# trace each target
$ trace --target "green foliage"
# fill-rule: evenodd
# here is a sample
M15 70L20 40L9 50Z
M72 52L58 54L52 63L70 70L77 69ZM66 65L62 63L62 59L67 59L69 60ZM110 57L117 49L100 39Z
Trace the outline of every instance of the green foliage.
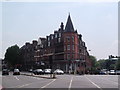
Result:
M111 70L116 69L116 61L107 59L101 59L98 61L100 69L104 69ZM120 62L119 65L117 66L120 66Z
M105 59L101 59L98 61L99 65L100 70L101 69L105 69L106 67L106 60Z
M116 69L119 70L120 70L120 59L119 57L117 62Z
M99 72L99 68L98 70L99 63L97 61L96 57L91 55L90 54L90 59L92 64L91 73L94 74L98 74Z
M115 70L116 68L116 64L111 64L109 68L109 70Z
M100 70L104 69L111 70L120 70L120 57L118 60L114 60L113 58L113 60L107 59L101 59L97 61L95 57L94 56L90 56L91 62L92 60L92 65L91 72L95 74L98 74ZM117 62L117 63L116 64L116 62Z
M92 62L92 67L96 67L96 64L97 60L95 56L90 55L90 59Z
M20 63L20 50L18 46L16 45L10 47L6 50L5 57L5 61L6 61L8 65L15 66L15 65Z

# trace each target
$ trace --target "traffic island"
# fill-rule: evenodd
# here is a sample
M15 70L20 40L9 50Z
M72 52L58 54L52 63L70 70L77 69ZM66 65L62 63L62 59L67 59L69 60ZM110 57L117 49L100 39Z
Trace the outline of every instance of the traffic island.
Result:
M56 75L54 74L42 75L37 75L31 74L21 73L21 75L31 76L36 77L49 79L55 79L56 77Z

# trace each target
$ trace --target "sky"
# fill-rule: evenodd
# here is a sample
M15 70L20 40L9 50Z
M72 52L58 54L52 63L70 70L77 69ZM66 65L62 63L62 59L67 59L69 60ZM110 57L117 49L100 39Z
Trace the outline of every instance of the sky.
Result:
M1 53L0 51L1 58L3 58L7 48L11 46L16 44L20 47L21 47L27 42L32 42L32 40L38 40L39 37L45 37L50 34L51 34L60 27L60 23L63 22L65 26L67 21L67 20L69 12L70 12L71 17L74 27L74 29L77 29L78 33L82 34L82 38L85 42L88 50L92 50L88 52L94 56L98 59L107 59L108 55L112 55L117 56L118 54L118 3L116 2L96 2L92 0L92 2L4 2L0 3L0 10L2 6L2 14L0 14L0 17L2 17L2 22L0 22L0 25L2 25L2 31L0 31L2 34L0 37L1 43L0 41L0 46L2 46L2 48L0 48Z

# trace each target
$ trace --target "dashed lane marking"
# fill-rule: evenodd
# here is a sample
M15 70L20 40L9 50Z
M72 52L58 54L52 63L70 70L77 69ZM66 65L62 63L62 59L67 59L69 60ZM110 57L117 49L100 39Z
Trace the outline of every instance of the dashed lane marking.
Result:
M102 88L93 82L87 77L85 76L91 83L101 90L102 90Z
M70 81L69 88L69 90L70 90L72 84L73 78L73 76Z
M44 88L48 86L53 83L56 79L53 80L49 83L44 86L40 87L43 88Z
M17 76L13 76L18 80L19 80Z
M30 85L30 84L39 83L39 81L37 82L33 82L22 85L20 85L9 87L12 88L20 88ZM35 78L39 80L44 79L42 78ZM18 79L15 75L14 77L17 79ZM31 76L30 78L32 78Z
M23 84L25 85L18 86L18 88L21 88L29 85L33 83L29 83L27 84Z

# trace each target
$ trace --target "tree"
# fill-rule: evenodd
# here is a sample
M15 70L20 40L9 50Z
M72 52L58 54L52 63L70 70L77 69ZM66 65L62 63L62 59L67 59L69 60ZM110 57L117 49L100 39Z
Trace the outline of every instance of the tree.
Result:
M10 47L6 50L5 57L5 63L6 61L8 65L13 67L18 64L20 64L20 50L18 46L16 45Z
M116 69L119 70L120 70L120 59L119 57L117 62Z
M100 73L99 72L98 68L99 64L97 61L96 57L91 55L90 54L91 65L92 63L91 73L94 74L92 73L96 74Z
M97 60L95 56L90 55L90 59L92 62L92 67L95 67L96 65Z
M116 60L104 59L102 59L98 61L100 66L99 66L101 70L104 69L111 70L116 69L116 64L117 66L116 62ZM118 66L120 66L120 62L119 65Z
M101 69L106 69L106 60L104 59L100 59L101 60L98 60L100 70Z

